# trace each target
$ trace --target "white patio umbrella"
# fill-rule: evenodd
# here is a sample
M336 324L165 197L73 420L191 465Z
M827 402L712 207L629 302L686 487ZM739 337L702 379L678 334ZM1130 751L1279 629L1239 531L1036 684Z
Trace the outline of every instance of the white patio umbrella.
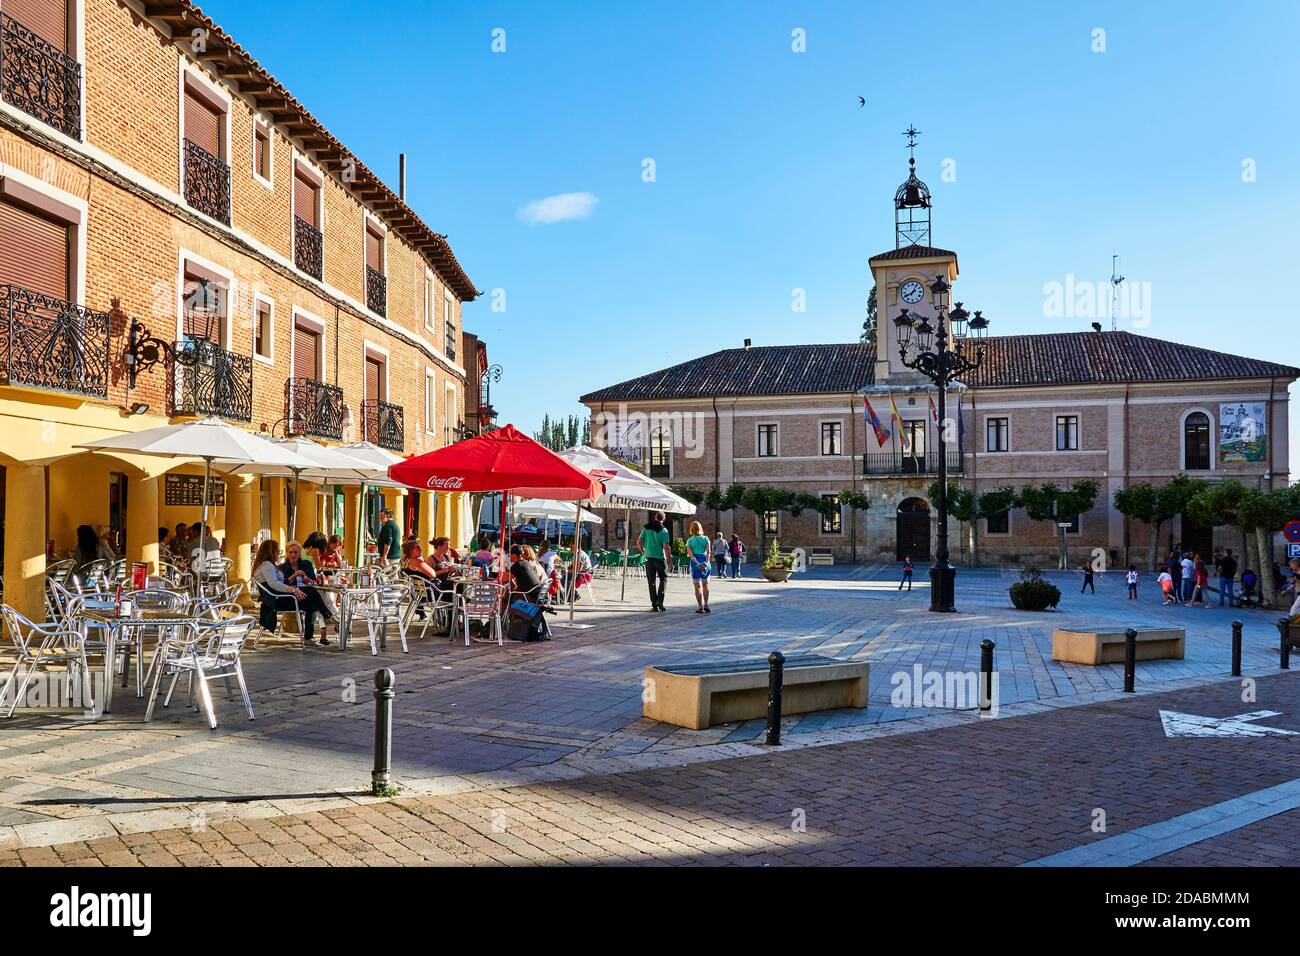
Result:
M398 488L407 487L388 478L388 468L392 465L405 461L404 457L400 456L367 441L363 441L346 445L338 446L335 450L353 459L359 460L370 469L362 479L358 503L361 508L368 492L368 486ZM359 566L362 561L362 514L357 514L357 523L356 561Z
M579 507L577 502L533 498L514 503L512 507L515 515L523 517L562 520L574 519ZM603 524L603 519L590 511L581 508L579 520L586 523Z
M168 425L86 442L75 446L93 451L118 451L174 458L201 458L204 462L202 525L205 533L208 527L208 503L213 461L260 463L287 468L310 468L312 461L268 439L229 424L215 417L173 425Z
M625 508L625 535L620 600L625 600L627 571L630 552L630 514L633 509L675 514L694 515L698 508L661 483L614 460L600 450L587 446L576 446L560 453L560 456L585 472L613 472L611 477L603 478L605 494L591 502L592 508Z
M334 448L327 447L303 437L295 436L281 439L269 439L278 447L289 450L313 463L311 467L287 466L262 462L243 462L220 460L213 462L217 471L228 474L254 474L269 477L292 477L293 481L288 524L291 536L295 528L299 504L299 489L301 480L319 484L332 482L347 483L366 480L373 470L371 466Z

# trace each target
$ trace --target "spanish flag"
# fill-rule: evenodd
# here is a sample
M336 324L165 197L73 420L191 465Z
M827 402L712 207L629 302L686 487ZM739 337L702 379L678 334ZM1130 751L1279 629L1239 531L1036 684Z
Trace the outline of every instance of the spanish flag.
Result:
M898 429L904 445L903 450L905 454L910 452L910 443L902 429L902 417L897 407L891 389L888 393L893 421Z
M879 445L883 447L888 443L891 437L891 431L882 425L878 416L875 412L866 396L864 394L864 419L873 429Z

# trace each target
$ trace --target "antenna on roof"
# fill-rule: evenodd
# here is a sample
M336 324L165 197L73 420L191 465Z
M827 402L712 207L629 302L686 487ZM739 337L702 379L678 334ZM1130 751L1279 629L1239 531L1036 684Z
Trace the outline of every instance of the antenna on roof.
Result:
M406 154L402 152L399 156L399 199L404 202L406 197Z
M1112 255L1112 275L1110 281L1112 286L1111 305L1111 331L1117 331L1117 304L1120 285L1125 281L1125 276L1118 274L1118 255Z
M744 338L744 347L747 351L751 346L751 338Z

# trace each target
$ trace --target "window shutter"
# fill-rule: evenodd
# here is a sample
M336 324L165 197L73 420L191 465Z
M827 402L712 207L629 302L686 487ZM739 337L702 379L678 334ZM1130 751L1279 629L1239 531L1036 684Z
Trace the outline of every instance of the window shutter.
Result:
M378 272L382 272L382 259L381 238L368 226L365 233L365 248L366 266Z
M300 174L295 174L294 187L295 215L312 226L319 229L315 185L307 181Z
M383 380L383 367L382 363L367 356L366 363L365 399L370 401L382 399L381 391Z
M4 0L3 13L17 21L25 27L61 51L67 53L69 45L68 28L69 21L67 0Z
M300 326L295 328L294 340L293 369L293 377L315 379L318 375L319 343L319 334L311 330Z
M214 158L220 158L220 136L219 131L221 120L220 115L201 99L188 90L185 94L185 138L201 148Z
M65 224L57 223L23 207L0 201L0 285L12 284L62 300L69 300L69 229Z

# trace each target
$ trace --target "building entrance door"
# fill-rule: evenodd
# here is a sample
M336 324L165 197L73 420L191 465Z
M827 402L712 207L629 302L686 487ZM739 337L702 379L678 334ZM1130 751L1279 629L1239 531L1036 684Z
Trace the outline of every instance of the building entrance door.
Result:
M1181 540L1184 552L1197 552L1207 563L1212 561L1213 543L1213 528L1197 524L1184 514L1181 521Z
M896 543L896 558L900 561L910 556L914 563L930 560L930 506L924 499L912 497L905 500L898 506L896 521L897 526Z

